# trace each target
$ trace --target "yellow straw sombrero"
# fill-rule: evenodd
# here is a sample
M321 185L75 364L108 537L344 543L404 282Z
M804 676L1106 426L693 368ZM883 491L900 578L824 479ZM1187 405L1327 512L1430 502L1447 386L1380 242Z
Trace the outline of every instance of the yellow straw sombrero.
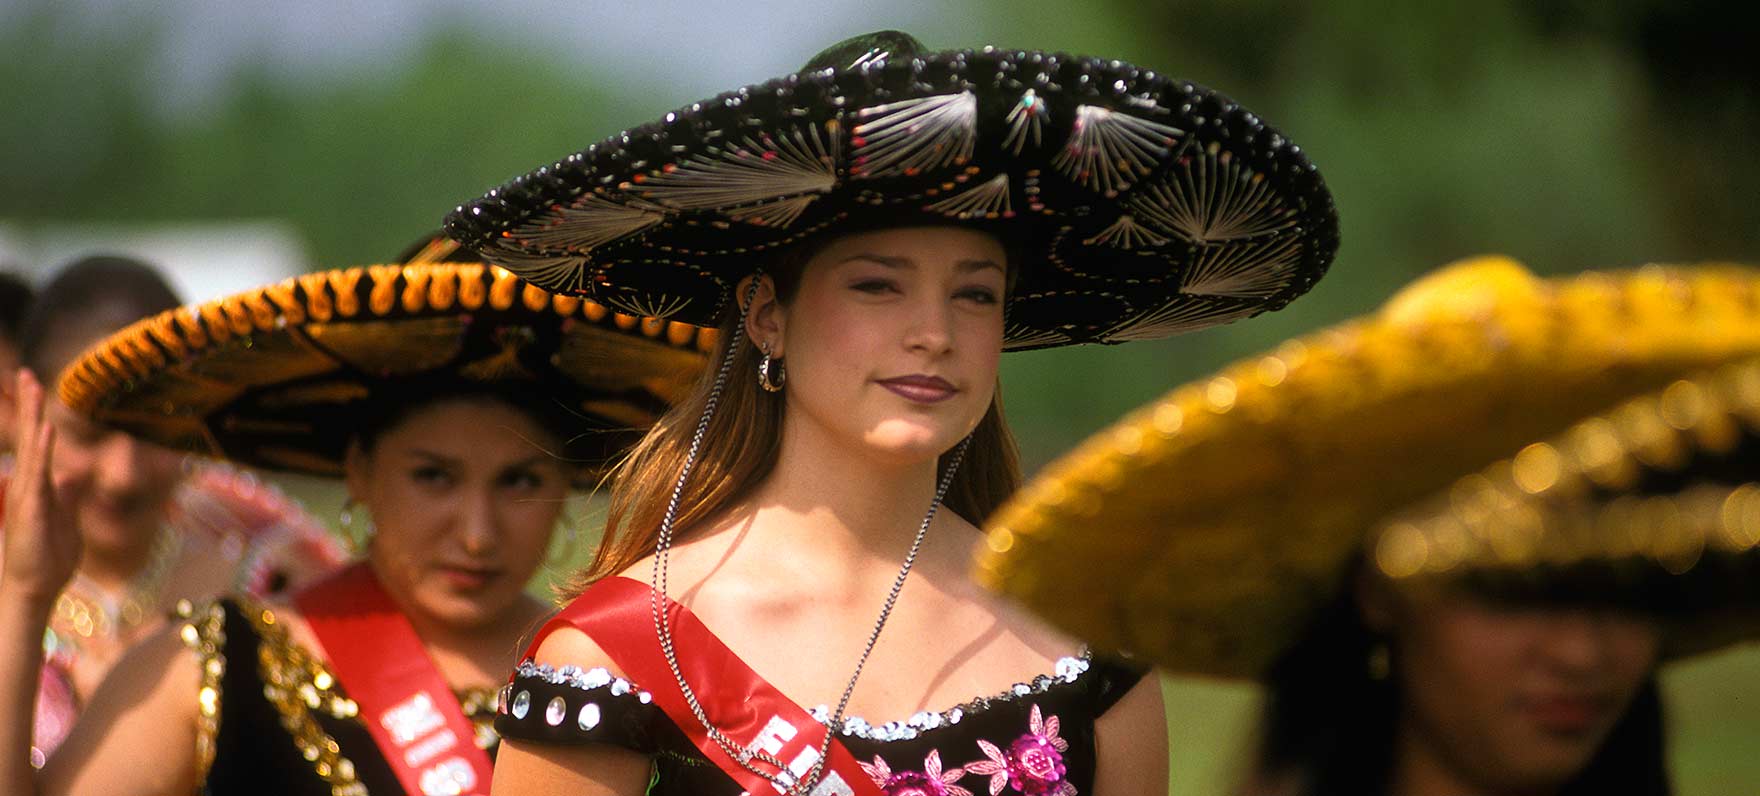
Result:
M166 312L127 327L96 345L66 369L59 384L60 397L73 410L157 443L261 467L326 476L339 476L350 432L373 397L443 381L502 382L553 401L570 423L568 454L589 472L603 466L693 384L704 365L715 334L686 325L614 312L592 302L549 294L502 269L477 262L452 261L455 245L438 241L404 263L315 272L242 294Z
M1703 652L1760 633L1760 359L1752 359L1684 380L1578 423L1559 437L1526 446L1512 457L1459 480L1436 495L1394 515L1371 534L1368 551L1376 571L1405 589L1466 584L1483 593L1575 600L1590 594L1617 594L1619 600L1670 617L1678 632L1671 634L1667 651L1672 657Z
M1054 464L992 518L977 566L979 579L1100 647L1128 650L1175 670L1232 677L1256 677L1336 588L1348 562L1363 548L1365 536L1391 513L1592 413L1701 369L1760 353L1760 270L1735 266L1659 267L1544 281L1508 259L1488 258L1453 265L1405 289L1374 314L1296 340L1169 393L1096 435Z

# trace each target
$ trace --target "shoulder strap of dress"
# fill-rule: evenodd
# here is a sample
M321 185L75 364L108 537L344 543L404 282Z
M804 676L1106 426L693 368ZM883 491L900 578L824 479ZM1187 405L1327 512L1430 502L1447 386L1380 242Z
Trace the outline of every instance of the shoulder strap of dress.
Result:
M671 626L680 673L690 683L703 711L723 733L750 752L762 751L788 764L785 779L802 777L819 759L819 747L829 729L763 679L680 604L664 597L660 608ZM626 676L646 684L658 706L704 756L748 792L757 794L783 791L775 782L751 772L710 738L684 695L662 653L654 626L654 593L650 585L620 576L598 581L551 620L539 634L526 654L529 659L550 631L563 626L573 627L591 637ZM881 791L864 772L848 750L833 736L822 778L811 796L882 796Z

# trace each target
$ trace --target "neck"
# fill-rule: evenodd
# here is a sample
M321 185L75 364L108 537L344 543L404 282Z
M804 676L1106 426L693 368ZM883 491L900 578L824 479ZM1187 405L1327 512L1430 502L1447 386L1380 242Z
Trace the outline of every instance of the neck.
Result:
M1556 796L1557 788L1544 788L1515 790L1497 788L1463 773L1463 767L1453 762L1438 745L1437 740L1413 725L1408 716L1403 721L1396 741L1395 762L1388 790L1389 796Z
M469 626L441 621L414 609L388 588L387 593L408 620L446 681L455 687L498 685L505 676L508 665L521 651L519 644L549 612L541 602L523 594L494 620Z
M88 546L83 550L77 573L98 589L115 594L121 594L127 591L138 577L151 565L162 531L156 530L150 533L139 534L134 542L118 548L102 549Z
M752 495L747 522L740 524L756 550L790 550L790 557L834 580L878 560L895 566L910 548L934 497L940 474L935 460L903 463L876 460L871 454L829 442L812 427L785 431L777 466ZM947 519L938 510L936 526L944 525ZM924 544L938 536L932 527Z

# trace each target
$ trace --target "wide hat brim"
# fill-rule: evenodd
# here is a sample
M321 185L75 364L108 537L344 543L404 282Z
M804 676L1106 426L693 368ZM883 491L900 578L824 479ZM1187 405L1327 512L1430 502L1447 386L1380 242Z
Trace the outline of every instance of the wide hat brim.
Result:
M1177 672L1256 678L1335 593L1348 563L1363 552L1367 534L1391 513L1577 420L1686 374L1760 352L1760 271L1740 267L1650 268L1545 281L1509 260L1488 259L1449 268L1404 290L1375 314L1296 340L1165 395L1091 438L1048 468L991 519L976 570L978 579L1098 646L1131 651Z
M1369 560L1397 588L1419 590L1460 587L1497 599L1627 604L1663 618L1670 628L1664 656L1681 657L1760 637L1760 359L1752 359L1672 383L1663 390L1631 400L1612 411L1580 421L1559 437L1525 446L1513 456L1456 481L1436 495L1394 515L1370 535Z
M693 104L522 176L451 213L445 227L455 239L546 289L588 297L627 312L708 326L719 322L732 286L759 266L767 253L814 237L886 226L957 224L993 232L1021 256L1018 283L1008 302L1005 348L1020 349L1158 338L1276 310L1308 290L1326 271L1338 247L1337 214L1321 176L1300 148L1256 115L1215 91L1122 62L1033 51L983 50L871 59L850 66L800 72Z
M706 362L714 334L696 327L618 313L597 304L544 291L495 266L469 262L421 262L315 272L271 286L146 318L100 342L65 370L58 388L64 404L98 421L160 444L256 467L330 477L341 475L348 442L369 401L417 383L499 383L552 400L571 423L565 452L586 477L606 466L694 384Z

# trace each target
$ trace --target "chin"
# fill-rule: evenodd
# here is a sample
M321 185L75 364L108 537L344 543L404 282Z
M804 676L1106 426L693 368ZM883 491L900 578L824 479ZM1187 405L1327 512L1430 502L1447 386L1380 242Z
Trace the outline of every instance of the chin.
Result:
M159 532L161 518L155 515L143 520L130 517L122 517L110 512L98 510L90 510L82 513L80 524L83 544L88 551L102 556L119 554L137 548L140 544L153 542Z
M949 429L905 421L894 420L881 423L864 435L864 442L886 458L903 463L913 463L933 460L956 447L965 436Z
M456 629L465 630L479 629L493 624L503 619L517 595L511 597L500 590L489 590L473 595L463 595L441 586L431 589L419 601L420 609L434 620Z

